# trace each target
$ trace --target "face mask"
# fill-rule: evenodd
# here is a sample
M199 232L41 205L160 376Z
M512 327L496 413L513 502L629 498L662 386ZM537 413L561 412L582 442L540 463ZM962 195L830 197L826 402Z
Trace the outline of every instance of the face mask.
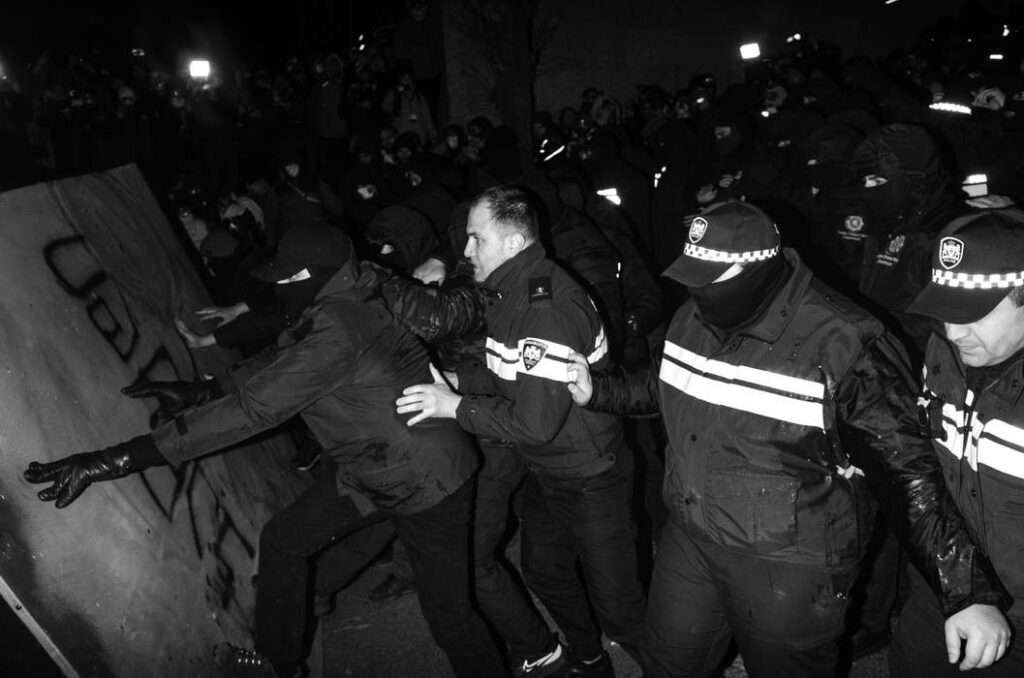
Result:
M908 196L900 181L890 180L884 184L872 186L864 189L863 193L865 204L866 215L871 222L876 225L875 231L887 232L897 225L906 212Z
M732 279L699 287L686 288L697 306L702 319L707 323L723 331L730 332L753 322L757 319L788 277L789 267L783 256L775 256L771 260L751 266Z
M719 157L727 157L739 149L742 139L741 133L734 128L730 133L722 137L716 137L715 145L716 153Z
M841 185L847 181L850 177L850 172L841 164L829 162L819 162L812 165L807 165L806 171L809 184L814 187L819 188L828 188Z
M298 281L285 284L275 284L274 289L275 296L280 303L288 326L292 326L313 301L316 295L327 281L340 269L336 268L315 268L310 268L311 277L305 280Z

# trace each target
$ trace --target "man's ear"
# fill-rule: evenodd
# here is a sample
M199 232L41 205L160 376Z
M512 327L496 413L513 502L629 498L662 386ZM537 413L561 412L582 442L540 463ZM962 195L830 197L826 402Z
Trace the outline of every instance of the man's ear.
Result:
M518 231L506 236L506 244L509 249L517 253L526 247L526 237Z

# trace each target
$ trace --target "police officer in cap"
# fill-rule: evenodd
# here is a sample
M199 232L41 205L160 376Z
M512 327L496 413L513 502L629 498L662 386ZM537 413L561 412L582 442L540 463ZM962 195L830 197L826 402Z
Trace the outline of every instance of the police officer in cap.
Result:
M975 211L951 221L941 232L932 249L930 280L909 310L940 321L925 350L923 405L932 439L951 496L1013 599L1006 612L1014 637L1004 636L997 647L986 647L977 663L978 649L968 642L961 662L959 646L950 647L948 659L942 655L944 613L916 576L912 577L910 599L902 611L894 636L890 660L893 675L939 677L957 675L959 669L990 664L1011 644L1005 656L979 675L999 677L1024 676L1024 644L1019 636L1024 629L1024 347L1024 211L1017 209Z
M691 298L678 310L667 333L660 365L636 372L590 373L586 361L573 354L573 400L590 408L624 414L662 413L669 436L664 494L671 515L660 540L649 599L642 652L647 677L712 676L734 638L750 676L827 676L836 671L848 597L871 530L875 505L868 490L890 499L905 543L946 614L950 645L968 637L969 652L996 650L1006 628L994 606L1005 594L983 551L977 547L945 488L938 462L918 424L915 386L903 350L876 319L814 278L795 251L781 249L778 231L768 215L746 202L719 203L689 221L685 249L665 275L685 285Z

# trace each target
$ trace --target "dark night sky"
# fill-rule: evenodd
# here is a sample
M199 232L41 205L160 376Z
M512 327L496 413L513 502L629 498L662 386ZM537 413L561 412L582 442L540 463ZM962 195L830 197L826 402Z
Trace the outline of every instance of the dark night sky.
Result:
M143 47L169 63L199 51L228 58L236 56L250 63L261 61L280 62L289 54L322 48L343 49L359 32L402 19L403 0L375 0L359 2L339 0L278 0L268 6L258 2L230 9L192 0L126 7L121 4L100 1L74 7L54 7L28 0L18 0L24 4L21 12L9 12L0 23L0 58L11 64L22 63L48 48L60 51L84 51L97 48L106 53L123 53L133 47Z
M326 48L343 50L356 35L373 27L401 20L407 0L276 0L270 5L259 3L232 3L231 7L195 0L169 0L160 4L133 3L129 6L108 0L95 0L89 3L54 5L48 1L13 0L0 23L0 63L15 72L47 47L59 53L100 49L106 61L127 54L131 47L144 47L165 66L173 69L182 66L191 57L205 55L225 66L241 60L250 65L279 66L287 56ZM1015 0L965 0L968 5L1021 9L1024 3ZM926 11L933 3L928 0L901 0L901 7L909 11ZM831 3L855 4L861 7L879 5L883 0L827 0ZM967 11L966 18L977 14ZM782 6L787 0L776 0Z

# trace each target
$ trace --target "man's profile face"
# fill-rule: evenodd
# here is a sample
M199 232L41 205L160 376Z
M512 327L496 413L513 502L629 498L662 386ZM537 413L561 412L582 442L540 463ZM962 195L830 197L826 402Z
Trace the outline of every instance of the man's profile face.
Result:
M971 367L980 367L999 364L1012 356L1024 346L1024 308L1018 307L1008 295L987 315L974 323L959 325L943 323L946 336L955 346L964 364Z
M474 279L478 282L484 282L494 270L517 254L518 250L512 246L509 241L512 236L502 236L501 228L492 220L488 206L484 202L476 205L470 210L467 222L467 231L468 239L464 254L474 267Z

